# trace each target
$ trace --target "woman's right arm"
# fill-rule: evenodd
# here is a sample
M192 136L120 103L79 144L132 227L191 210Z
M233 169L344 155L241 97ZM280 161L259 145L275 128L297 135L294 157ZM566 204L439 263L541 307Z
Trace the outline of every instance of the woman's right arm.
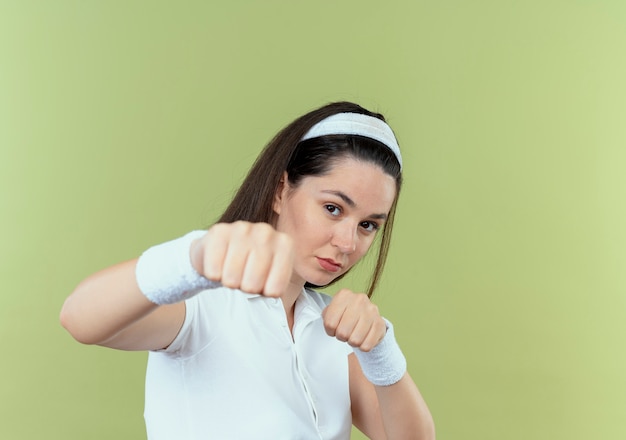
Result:
M64 303L60 317L61 323L78 342L126 350L155 350L167 347L177 335L185 319L185 300L202 290L195 284L196 278L201 279L200 286L210 282L204 276L227 287L270 296L279 296L284 292L290 280L293 267L293 245L288 236L273 229L270 225L263 223L234 222L230 224L215 224L207 231L195 231L181 238L149 249L141 258L124 262L98 272L81 282ZM193 272L191 285L188 278L188 269Z
M154 350L167 347L175 338L183 323L185 316L185 307L184 302L168 305L159 306L149 301L139 288L137 284L135 271L137 258L105 269L92 275L80 283L64 303L60 316L61 324L77 341L86 344L93 344L125 350Z

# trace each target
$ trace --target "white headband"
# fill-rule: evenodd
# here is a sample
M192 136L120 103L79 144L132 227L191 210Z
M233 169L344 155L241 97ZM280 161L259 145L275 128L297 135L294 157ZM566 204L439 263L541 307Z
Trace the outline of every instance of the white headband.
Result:
M339 134L358 135L370 138L379 141L389 148L395 155L402 169L402 159L398 143L390 127L383 121L377 118L358 113L338 113L327 118L317 123L303 136L302 140L305 140L321 136Z

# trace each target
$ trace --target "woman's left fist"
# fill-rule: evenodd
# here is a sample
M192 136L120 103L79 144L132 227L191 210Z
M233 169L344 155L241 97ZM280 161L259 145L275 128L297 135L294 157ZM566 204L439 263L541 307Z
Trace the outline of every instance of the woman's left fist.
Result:
M386 332L386 323L380 315L377 306L371 302L367 295L362 293L355 293L347 289L343 289L336 293L330 303L322 312L323 323L327 334L335 337L339 340L365 352L369 351L377 345L383 338Z

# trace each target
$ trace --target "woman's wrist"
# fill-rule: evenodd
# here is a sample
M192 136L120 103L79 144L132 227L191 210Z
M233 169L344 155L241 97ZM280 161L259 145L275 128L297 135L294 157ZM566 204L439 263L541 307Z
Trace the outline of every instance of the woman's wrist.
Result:
M214 287L219 284L209 280L198 273L191 264L190 248L193 241L202 237L207 231L198 230L191 232L180 238L151 247L142 254L138 260L135 273L138 286L142 293L152 302L159 305L171 304L183 301L203 290Z
M354 351L359 361L362 370L367 379L376 386L388 386L397 382L403 377L406 372L407 368L406 360L402 352L395 339L393 325L383 317L387 326L387 331L384 337L372 350L365 352L355 348Z

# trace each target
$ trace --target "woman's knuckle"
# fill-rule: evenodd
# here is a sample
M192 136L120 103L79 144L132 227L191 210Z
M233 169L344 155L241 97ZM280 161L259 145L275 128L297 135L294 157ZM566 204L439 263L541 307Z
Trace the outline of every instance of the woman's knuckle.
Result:
M348 344L355 347L360 346L362 343L363 342L361 338L359 338L354 335L351 335L347 340Z
M336 338L343 342L345 342L349 340L350 336L348 333L342 330L338 330L335 334Z

